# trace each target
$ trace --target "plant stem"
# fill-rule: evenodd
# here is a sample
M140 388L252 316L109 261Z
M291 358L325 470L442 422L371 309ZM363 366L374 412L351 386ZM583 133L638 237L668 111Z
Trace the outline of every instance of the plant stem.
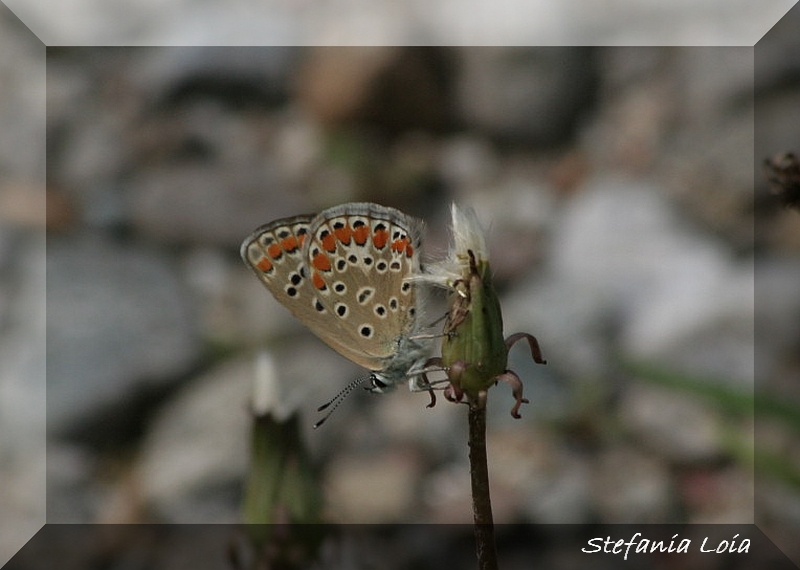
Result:
M486 448L486 393L482 392L481 397L475 402L470 402L468 418L469 424L469 452L475 536L479 570L497 570L497 556L494 537L494 530L488 476L488 468Z

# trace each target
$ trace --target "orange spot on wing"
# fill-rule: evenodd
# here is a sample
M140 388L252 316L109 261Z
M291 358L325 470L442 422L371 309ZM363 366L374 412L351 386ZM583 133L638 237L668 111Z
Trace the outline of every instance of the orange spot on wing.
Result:
M379 229L374 232L372 240L374 245L377 249L381 249L385 246L388 241L389 237L389 231Z
M346 245L350 244L351 237L353 232L349 225L347 225L341 228L334 229L334 233L337 239L341 242Z
M366 225L357 227L353 230L353 234L355 242L359 245L364 245L366 242L369 235L369 229Z
M290 236L281 241L281 245L282 249L288 253L295 251L299 246L297 238L294 236Z
M273 265L269 259L264 257L255 265L259 270L266 273L272 270Z
M406 250L406 256L410 258L411 257L413 256L414 250L413 246L409 244L406 247L405 252Z
M325 283L322 277L318 272L314 272L312 276L312 283L318 290L322 290L326 289Z
M278 243L274 243L268 246L267 251L268 255L273 259L279 259L282 254L282 248Z
M336 249L336 235L330 233L324 237L321 242L323 249L329 252L334 252Z
M299 235L298 234L297 240L298 238L298 246L301 247L302 247L306 237L306 234L304 233Z
M322 271L331 271L331 266L330 259L323 253L319 253L312 259L312 264L317 270Z
M403 238L404 239L399 239L394 241L391 246L392 251L399 253L401 253L408 247L409 243L407 239Z

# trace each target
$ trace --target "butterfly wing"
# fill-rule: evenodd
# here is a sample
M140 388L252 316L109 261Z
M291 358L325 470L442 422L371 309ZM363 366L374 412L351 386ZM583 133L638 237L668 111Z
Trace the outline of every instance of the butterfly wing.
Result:
M303 244L307 236L308 227L313 215L301 215L277 220L261 226L245 239L241 247L241 257L277 300L305 324L309 307L313 302L314 291L309 282L303 266Z
M245 262L278 301L312 332L332 348L350 360L367 367L364 362L363 354L358 345L342 337L341 332L336 330L338 323L329 313L327 306L310 280L311 274L305 263L303 253L308 235L309 226L314 216L302 215L273 221L258 228L241 244L241 256Z
M371 370L385 370L397 358L405 360L407 339L417 328L417 298L414 283L407 278L420 273L419 250L422 228L420 221L397 210L369 203L351 203L325 210L313 219L308 226L308 237L303 248L305 264L310 270L310 283L319 301L331 315L336 334L336 341L329 344L344 354L336 345L349 347L351 354L350 359ZM410 355L412 362L417 355Z

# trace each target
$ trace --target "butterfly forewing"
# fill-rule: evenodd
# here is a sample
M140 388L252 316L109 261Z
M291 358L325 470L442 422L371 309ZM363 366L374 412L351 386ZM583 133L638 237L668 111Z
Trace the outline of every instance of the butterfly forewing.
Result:
M258 228L242 244L241 252L243 259L279 302L283 305L308 327L314 330L313 322L309 322L309 315L325 310L317 302L315 291L309 282L308 271L304 266L303 245L308 235L308 227L313 216L307 215L277 220Z
M416 298L413 284L407 278L419 271L418 238L420 222L395 210L364 204L349 204L347 208L331 209L314 219L309 226L309 236L305 252L307 265L311 272L311 282L321 302L336 321L339 342L358 347L360 355L355 361L370 369L379 370L397 353L399 338L408 336L416 326Z

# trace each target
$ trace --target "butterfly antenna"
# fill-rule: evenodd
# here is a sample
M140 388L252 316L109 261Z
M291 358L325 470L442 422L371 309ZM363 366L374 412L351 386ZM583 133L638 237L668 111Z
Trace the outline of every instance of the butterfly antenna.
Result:
M330 400L326 403L318 407L316 411L321 412L329 408L330 408L323 418L316 422L312 427L315 429L322 425L333 413L352 391L370 377L369 375L354 380L347 385Z

